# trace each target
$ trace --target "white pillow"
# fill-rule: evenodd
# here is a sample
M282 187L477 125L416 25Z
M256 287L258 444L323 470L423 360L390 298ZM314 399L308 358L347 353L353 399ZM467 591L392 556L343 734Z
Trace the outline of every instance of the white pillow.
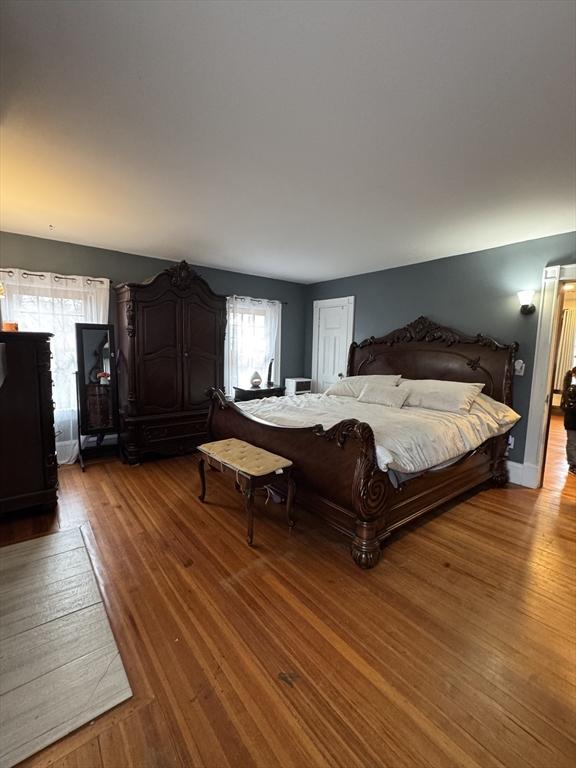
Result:
M516 423L522 417L511 408L505 404L495 400L487 395L479 394L473 404L471 412L482 412L488 415L501 427L510 426Z
M402 379L398 387L408 391L408 397L405 402L405 406L460 413L468 413L473 403L485 385L481 383L468 383L437 380L412 380Z
M392 387L397 386L401 379L401 375L366 375L360 376L344 377L330 386L324 393L330 395L347 396L357 398L365 385L368 381L377 383L383 386Z
M371 382L367 382L364 386L358 398L359 401L365 403L379 404L385 406L397 408L401 408L408 397L408 391L397 386L384 386Z

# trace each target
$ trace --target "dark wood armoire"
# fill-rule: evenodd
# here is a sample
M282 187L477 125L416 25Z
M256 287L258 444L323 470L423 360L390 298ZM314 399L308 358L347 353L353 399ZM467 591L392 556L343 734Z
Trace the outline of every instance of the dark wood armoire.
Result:
M54 415L52 396L50 333L22 332L0 332L0 513L6 513L39 506L52 509L57 504L58 468L55 448Z
M118 341L117 370L120 422L120 444L124 458L131 464L138 463L145 454L178 454L188 452L207 439L207 422L209 403L206 391L211 386L223 387L224 345L226 318L226 297L215 294L204 280L183 260L143 283L127 283L117 287L117 325Z

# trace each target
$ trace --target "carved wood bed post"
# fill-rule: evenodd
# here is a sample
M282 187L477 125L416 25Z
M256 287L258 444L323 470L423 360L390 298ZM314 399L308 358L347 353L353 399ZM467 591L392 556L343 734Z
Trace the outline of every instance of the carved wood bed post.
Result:
M364 569L374 568L381 557L381 540L377 536L377 532L385 526L385 510L390 496L394 491L387 474L379 469L377 462L374 435L370 426L365 423L356 423L354 429L355 435L361 442L361 452L355 470L352 493L354 509L357 515L355 526L355 533L351 546L351 554L355 564Z
M492 448L492 484L498 487L503 487L507 485L509 481L509 474L507 462L508 435L504 434L493 439Z

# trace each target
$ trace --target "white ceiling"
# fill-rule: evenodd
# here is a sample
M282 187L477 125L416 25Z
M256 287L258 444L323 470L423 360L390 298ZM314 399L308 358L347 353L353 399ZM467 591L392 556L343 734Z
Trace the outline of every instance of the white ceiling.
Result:
M309 282L468 252L575 229L576 117L576 4L570 0L339 2L191 2L167 0L3 2L1 225L4 230L225 268Z

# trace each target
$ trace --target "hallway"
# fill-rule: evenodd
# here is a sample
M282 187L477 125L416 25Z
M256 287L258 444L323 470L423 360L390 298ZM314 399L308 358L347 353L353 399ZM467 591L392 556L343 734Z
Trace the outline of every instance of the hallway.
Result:
M568 475L568 466L566 458L566 432L563 425L563 416L554 414L551 417L550 424L543 487L552 490L560 490L569 491L572 495L576 494L576 476Z

